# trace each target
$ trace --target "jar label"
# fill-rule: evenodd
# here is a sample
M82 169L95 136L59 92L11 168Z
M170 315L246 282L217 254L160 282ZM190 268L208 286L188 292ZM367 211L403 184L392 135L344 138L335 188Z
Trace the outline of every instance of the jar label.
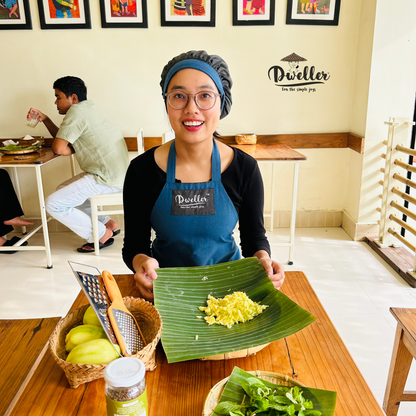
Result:
M147 416L148 409L147 394L147 387L144 392L138 397L132 400L126 401L118 401L110 399L106 395L107 409L107 416Z

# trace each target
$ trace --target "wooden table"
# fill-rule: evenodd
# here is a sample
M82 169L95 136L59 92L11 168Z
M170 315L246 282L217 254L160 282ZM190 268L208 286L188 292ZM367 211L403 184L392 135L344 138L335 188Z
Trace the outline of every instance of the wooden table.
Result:
M14 401L18 398L28 382L46 350L48 340L60 318L56 318L13 320L0 320L0 388L0 415L4 415L8 413L8 409L14 407Z
M271 371L291 376L310 387L333 390L338 392L335 416L385 416L326 313L304 274L300 272L287 272L283 292L300 305L317 317L316 321L301 331L287 338L272 343L256 355L244 358L220 361L206 361L194 360L178 363L168 364L160 342L157 349L156 356L157 369L146 374L149 416L201 416L205 399L210 390L217 382L230 375L235 365L247 371L254 370ZM47 351L23 392L16 400L16 404L10 415L15 416L25 415L36 416L106 416L106 409L103 378L83 385L75 389L70 389L64 373ZM130 295L137 296L138 292L133 286L132 275L121 275L116 278L123 296ZM84 296L81 292L71 309L76 309L87 302Z
M40 151L34 153L19 155L3 155L0 159L0 168L12 168L15 189L19 199L21 202L21 197L19 183L17 173L18 168L32 169L35 171L40 209L41 219L41 225L34 229L17 243L18 245L7 247L2 247L2 250L13 251L17 250L21 251L38 250L43 250L46 252L47 268L49 269L53 267L52 262L48 228L48 220L46 215L44 194L43 190L42 175L41 167L59 157L59 155L55 155L50 148L43 147ZM41 229L43 228L44 246L22 246L20 245L30 238L32 236Z
M306 156L283 144L262 143L258 143L254 145L237 145L234 143L226 143L233 147L238 148L256 159L260 163L264 163L271 164L272 169L271 176L271 185L270 189L271 193L270 214L264 214L264 217L270 217L270 231L273 231L274 225L274 210L275 188L276 180L275 167L282 162L291 163L294 165L292 184L292 200L289 242L274 243L275 246L289 246L289 257L288 264L292 266L294 258L294 250L295 230L296 216L297 196L299 172L299 161L306 161Z
M275 167L282 162L288 163L292 163L294 167L292 185L292 200L289 242L274 243L275 246L282 246L289 247L289 256L288 265L293 264L296 214L297 196L299 172L299 162L307 160L306 156L284 144L279 144L268 141L263 141L259 140L256 145L237 145L232 135L218 139L222 142L233 147L238 148L256 159L260 163L268 163L272 165L271 180L271 193L270 214L264 214L264 217L270 217L270 231L273 231L274 225L274 202L276 177L275 172ZM151 148L162 144L162 138L152 137L144 138L144 149L145 151ZM137 147L133 140L126 140L129 150L135 150Z
M413 360L416 358L416 309L404 308L390 308L390 311L397 321L397 326L388 379L384 399L383 408L387 416L396 416L399 410L400 402L409 401L416 401L416 392L404 390L409 371Z

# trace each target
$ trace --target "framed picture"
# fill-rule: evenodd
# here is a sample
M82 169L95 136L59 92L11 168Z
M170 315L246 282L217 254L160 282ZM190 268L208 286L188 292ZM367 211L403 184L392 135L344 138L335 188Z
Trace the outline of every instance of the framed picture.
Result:
M215 0L160 0L161 4L161 26L206 26L215 27Z
M274 25L275 19L275 0L233 0L233 26L246 25Z
M32 25L30 11L29 0L0 0L0 30L32 29Z
M40 17L41 29L91 29L91 24L89 4L89 0L38 0L39 16Z
M307 25L331 25L336 26L338 25L341 0L287 0L287 11L286 24Z
M102 28L148 28L147 9L147 5L146 0L100 0L100 4L101 22Z

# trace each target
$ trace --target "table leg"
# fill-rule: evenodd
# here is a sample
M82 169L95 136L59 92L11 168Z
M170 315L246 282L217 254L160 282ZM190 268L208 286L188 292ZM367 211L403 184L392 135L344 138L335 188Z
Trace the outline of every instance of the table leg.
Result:
M47 268L50 269L53 267L52 261L48 229L48 223L46 214L45 203L43 188L40 166L35 166L36 175L38 192L40 208L41 218L43 229L44 241L46 253L47 264Z
M19 201L21 206L23 206L22 201L20 189L20 186L16 167L12 167L12 171L14 187ZM23 235L27 234L26 227L27 226L22 226L22 233Z
M293 188L292 201L291 219L290 226L290 240L289 255L289 259L288 264L291 265L293 264L294 252L295 235L296 215L297 195L298 185L299 167L299 163L297 160L294 164Z
M275 164L273 161L272 165L271 180L271 206L270 211L271 209L270 220L270 231L273 231L274 227L274 203L275 183Z
M397 327L392 356L383 405L383 409L387 416L396 416L398 412L401 398L403 393L413 357L405 345L404 342L405 333L400 324L398 324Z

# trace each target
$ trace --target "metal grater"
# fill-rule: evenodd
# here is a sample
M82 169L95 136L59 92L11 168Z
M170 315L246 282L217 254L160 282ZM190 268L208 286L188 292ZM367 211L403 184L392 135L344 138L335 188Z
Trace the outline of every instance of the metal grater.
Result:
M143 340L138 332L136 324L132 316L129 315L123 311L118 309L112 309L114 317L117 323L120 333L127 348L126 349L127 353L131 355L136 353L141 350L145 347Z
M119 346L108 316L108 308L111 303L101 276L99 270L94 267L70 261L68 262L76 278L95 313L101 324L109 340L119 355L122 356L117 350L115 346Z
M102 278L108 295L111 301L111 305L108 309L109 318L123 355L128 356L135 354L146 346L146 342L139 326L135 318L124 304L122 296L116 281L109 271L104 270L102 273Z

